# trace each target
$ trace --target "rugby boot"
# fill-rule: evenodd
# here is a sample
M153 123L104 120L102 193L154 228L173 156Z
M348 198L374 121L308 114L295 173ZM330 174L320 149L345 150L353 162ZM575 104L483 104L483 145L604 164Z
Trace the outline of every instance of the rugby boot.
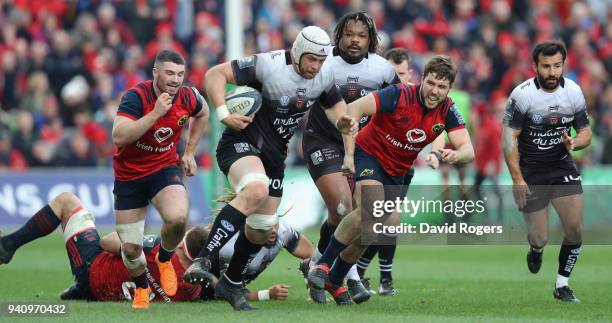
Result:
M312 300L317 303L322 304L326 303L325 288L325 284L328 279L329 272L330 270L328 266L322 264L314 266L309 272L308 275L308 279L309 293Z
M155 261L158 267L160 274L160 280L161 286L163 290L166 295L171 296L176 295L178 282L177 283L177 278L176 273L170 260L166 262L160 262L158 258L159 254L155 256Z
M60 293L60 299L63 300L83 300L87 299L87 297L83 291L81 290L77 284L74 284Z
M335 301L337 305L342 306L355 304L345 286L336 286L328 280L325 284L325 289L331 294Z
M247 311L254 310L257 308L250 305L245 296L245 289L241 286L237 286L229 282L224 275L217 283L215 289L215 295L217 299L225 300L230 303L234 310L241 311Z
M193 263L186 269L183 277L185 281L191 284L198 284L203 286L207 286L211 284L215 279L214 275L210 272L211 268L211 262L208 258L204 257L205 258L198 258L194 259Z
M2 234L0 231L0 265L4 264L8 264L11 260L14 254L14 251L10 251L6 249L2 243Z
M146 288L136 288L133 298L132 307L134 309L147 309L149 308L150 296L150 288L148 287Z
M576 298L569 286L562 286L564 287L556 288L553 292L553 297L564 302L577 303L581 301L577 298Z
M347 279L347 285L349 293L353 301L358 304L368 301L371 296L369 292L364 286L360 280Z
M543 251L539 252L537 252L530 248L526 258L529 271L534 274L538 273L541 267L542 263L542 261Z
M379 291L379 295L384 296L393 296L397 293L393 285L393 281L391 279L383 278L385 279L381 279L380 284Z

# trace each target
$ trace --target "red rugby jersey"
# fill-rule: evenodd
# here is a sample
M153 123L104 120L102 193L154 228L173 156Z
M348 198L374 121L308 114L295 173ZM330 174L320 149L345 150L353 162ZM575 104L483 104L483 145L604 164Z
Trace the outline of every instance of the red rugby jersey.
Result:
M376 112L367 126L360 130L356 138L356 144L362 149L376 158L387 173L392 176L403 175L411 167L419 152L445 130L449 132L465 128L463 119L451 99L447 97L434 109L428 109L420 100L419 95L420 85L395 84L378 91L372 92L376 101Z
M91 265L89 274L91 294L97 301L120 301L133 297L135 287L128 272L123 263L121 256L104 251L96 257ZM200 285L191 285L183 280L183 275L185 270L181 264L176 254L172 256L171 260L178 278L178 287L177 292L173 297L165 296L160 292L161 288L159 271L155 261L155 257L158 252L161 240L153 236L146 236L144 250L147 262L149 287L154 295L153 301L159 302L170 301L191 301L197 299L201 290ZM147 247L147 244L152 244L154 248ZM147 242L147 239L152 240Z
M174 97L172 106L165 116L159 119L155 123L143 136L132 143L118 149L114 156L114 167L115 179L122 181L139 179L166 167L179 164L179 158L176 147L180 139L183 126L191 116L198 114L202 107L204 99L195 88L182 86ZM117 115L136 120L153 111L157 97L153 89L153 82L149 80L138 84L126 92L122 99L118 109Z

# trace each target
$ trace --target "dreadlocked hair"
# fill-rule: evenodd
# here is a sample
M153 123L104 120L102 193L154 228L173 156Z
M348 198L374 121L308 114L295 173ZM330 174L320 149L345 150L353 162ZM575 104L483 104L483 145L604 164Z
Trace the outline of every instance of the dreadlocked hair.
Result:
M340 40L343 34L347 24L351 20L356 22L359 21L363 23L367 26L368 31L369 41L368 52L375 53L378 47L379 43L379 38L377 30L375 24L373 20L367 13L362 11L363 12L358 12L348 13L341 17L334 30L333 37L334 35L334 44L337 46L340 42Z
M225 188L222 194L213 201L217 203L227 204L234 199L237 195L233 188ZM222 208L212 208L212 210L215 214L215 215L219 213Z

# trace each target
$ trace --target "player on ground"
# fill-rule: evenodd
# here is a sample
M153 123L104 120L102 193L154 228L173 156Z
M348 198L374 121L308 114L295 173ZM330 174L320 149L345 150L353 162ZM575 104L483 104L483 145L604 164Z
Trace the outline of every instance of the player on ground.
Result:
M579 86L571 80L563 77L566 50L562 42L548 41L537 44L532 53L534 70L537 76L524 82L512 91L504 118L504 151L506 163L512 176L514 197L518 207L523 212L528 229L528 240L530 247L527 257L528 268L533 273L537 273L541 267L543 250L548 240L548 204L552 203L560 218L564 231L564 238L558 257L559 263L556 283L553 293L554 298L569 302L579 302L568 285L569 277L580 253L582 240L581 228L583 217L583 198L580 174L569 152L582 149L590 145L592 133L590 128L583 94ZM569 131L573 126L577 133L575 138L569 137Z
M94 217L83 206L82 202L72 193L62 193L31 217L26 224L11 234L0 238L0 264L8 264L15 253L21 246L51 233L61 224L75 284L60 294L62 300L114 301L131 300L136 288L124 264L119 251L121 244L116 233L112 233L100 239L94 223ZM177 283L177 292L173 295L168 295L160 285L160 274L156 259L161 243L159 238L154 236L144 236L142 242L146 265L145 272L147 281L153 288L147 296L153 295L153 301L189 301L198 299L201 288L197 285L191 285L180 279ZM191 262L188 258L188 248L195 248L203 243L202 232L197 230L189 230L170 260L179 276Z
M347 13L341 17L334 31L333 38L335 46L324 64L333 71L335 83L345 101L349 103L374 91L400 82L392 66L384 59L376 54L379 42L379 38L374 21L366 12ZM327 118L324 108L315 104L310 112L302 142L308 170L326 205L328 215L320 230L320 235L315 256L311 260L310 266L314 265L324 251L341 218L352 210L352 196L349 184L341 169L344 158L343 140L341 134ZM371 296L358 279L349 279L347 283L351 296L359 304ZM363 117L359 122L361 127L368 123L369 117Z
M181 163L187 176L194 176L197 167L194 157L195 150L208 120L208 104L195 88L182 86L185 74L185 63L180 54L169 50L163 50L157 55L153 69L153 80L138 84L123 96L113 125L112 138L118 149L114 157L115 184L113 192L115 196L116 230L122 243L121 254L137 288L132 308L148 308L149 287L145 271L146 260L142 250L142 240L148 203L152 202L164 221L161 231L162 242L156 259L161 273L161 285L167 295L175 295L177 286L177 277L170 260L175 249L183 237L189 208L188 194L181 179ZM184 153L180 161L176 148L184 124L190 119L188 142Z
M361 190L364 185L381 188L385 185L403 185L403 176L412 165L417 156L418 152L446 130L456 150L440 149L437 152L444 161L451 163L467 163L473 159L474 154L470 139L461 117L452 101L447 95L455 79L456 67L450 58L445 56L434 56L425 66L423 77L420 85L394 85L372 93L350 104L349 113L353 116L374 115L369 124L358 134L354 146L349 139L347 155L351 156L354 148L354 167L351 159L345 159L348 164L342 166L348 169L355 169L356 185L354 196L357 207L343 219L333 236L325 252L308 275L311 297L315 302L325 303L325 290L329 291L339 305L352 303L341 284L349 269L357 260L367 246L361 246L361 209L367 201L362 200ZM392 200L399 195L395 192L387 196L383 192L379 199ZM368 200L379 196L363 196Z
M313 256L313 247L310 241L303 235L288 225L280 223L273 226L272 231L266 243L248 265L244 277L244 286L255 280L274 260L280 253L284 249L288 251L294 256L301 259L307 259ZM239 234L237 232L220 251L220 253L211 257L211 272L215 277L219 277L228 266L235 251L235 244ZM278 300L284 300L288 298L289 286L285 284L275 284L268 289L257 291L259 292L249 292L247 297L249 301ZM214 299L214 288L217 282L213 281L209 287L205 287L202 293L205 299ZM206 235L210 233L210 228L206 228Z
M252 309L242 292L243 270L264 244L270 231L277 220L276 212L282 195L284 171L288 143L301 118L317 100L324 108L330 122L347 135L355 133L358 124L347 115L346 104L334 84L332 70L322 67L331 50L329 35L319 27L309 26L300 31L290 51L281 50L258 54L218 65L210 69L206 77L206 89L212 102L216 107L218 119L227 126L217 148L217 160L220 167L237 193L236 197L222 209L216 218L207 243L186 273L185 278L190 282L206 284L211 281L210 255L219 251L234 233L240 231L236 244L236 249L228 268L217 284L215 290L218 297L227 300L235 310L248 310ZM263 102L260 111L253 117L230 114L225 105L226 83L249 86L261 91Z
M386 244L381 244L373 243L366 249L357 262L357 270L363 284L370 294L376 293L370 287L369 278L365 278L365 272L374 256L378 253L380 274L380 281L379 294L382 296L390 296L395 295L396 291L393 284L392 273L392 267L396 249L396 235L387 234ZM412 76L414 71L411 68L411 58L408 51L402 48L394 48L387 51L383 56L394 68L397 75L404 84L411 85ZM439 165L439 161L435 153L438 149L444 148L444 136L438 136L432 143L431 151L427 154L426 161L429 167L433 169L437 169ZM404 184L406 192L411 182L414 175L414 169L412 166L404 178ZM352 292L353 300L357 302Z

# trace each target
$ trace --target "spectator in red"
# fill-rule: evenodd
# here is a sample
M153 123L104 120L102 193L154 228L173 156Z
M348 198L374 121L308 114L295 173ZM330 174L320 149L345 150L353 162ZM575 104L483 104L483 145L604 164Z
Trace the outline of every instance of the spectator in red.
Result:
M6 129L0 129L0 170L18 171L22 171L27 169L28 165L26 159L20 151L12 147L10 132Z

